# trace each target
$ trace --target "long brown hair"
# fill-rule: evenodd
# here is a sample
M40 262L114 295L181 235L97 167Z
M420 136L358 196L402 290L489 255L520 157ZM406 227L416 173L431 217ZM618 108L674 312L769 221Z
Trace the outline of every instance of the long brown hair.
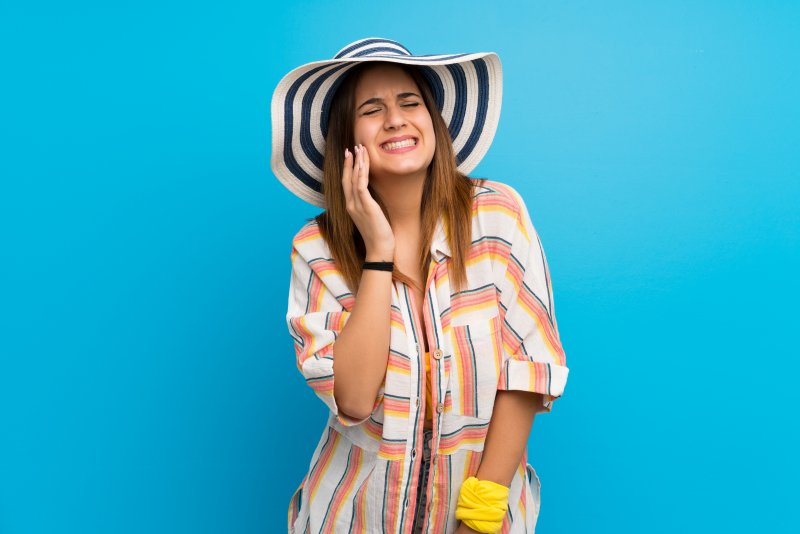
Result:
M452 141L447 127L438 109L429 85L417 68L402 64L394 64L408 73L418 86L424 103L431 115L436 144L433 158L424 183L420 210L422 237L419 253L419 270L426 277L431 259L430 249L433 233L441 213L444 219L444 225L451 251L451 264L449 274L451 287L457 291L466 283L466 251L471 243L473 182L469 177L458 171ZM366 62L350 69L331 101L323 167L323 188L326 210L315 218L337 266L354 295L358 288L366 253L364 241L348 212L341 183L345 148L354 146L355 87L366 69L384 62ZM392 278L424 291L419 285L395 266ZM391 220L384 203L375 190L369 185L368 190L381 208L391 226Z

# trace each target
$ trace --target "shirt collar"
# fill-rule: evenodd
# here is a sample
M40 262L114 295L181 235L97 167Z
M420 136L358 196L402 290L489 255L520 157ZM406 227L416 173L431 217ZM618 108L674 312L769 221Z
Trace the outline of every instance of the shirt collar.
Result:
M440 262L446 257L451 257L451 252L447 238L446 229L444 218L440 216L433 234L431 244L431 254L435 261Z

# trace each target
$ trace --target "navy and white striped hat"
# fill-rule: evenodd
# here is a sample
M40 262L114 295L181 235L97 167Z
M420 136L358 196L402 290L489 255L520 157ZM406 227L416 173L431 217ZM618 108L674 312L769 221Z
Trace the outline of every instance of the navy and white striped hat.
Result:
M466 174L476 167L489 148L498 124L502 95L502 73L500 60L496 53L488 52L460 54L414 55L399 42L381 38L366 38L347 45L330 60L312 62L296 68L283 77L274 91L271 105L272 127L272 149L271 166L278 179L293 193L313 205L324 207L324 197L322 191L324 149L330 103L345 73L358 63L369 61L384 61L418 66L431 87L437 104L451 135L459 171Z

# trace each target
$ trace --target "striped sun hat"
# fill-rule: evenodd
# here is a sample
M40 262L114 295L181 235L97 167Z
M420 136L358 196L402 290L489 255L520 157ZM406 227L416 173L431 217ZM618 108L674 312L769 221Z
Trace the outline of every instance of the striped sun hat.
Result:
M366 38L347 45L330 60L312 62L296 68L283 77L273 93L271 106L272 128L272 147L271 166L276 176L290 191L311 204L324 208L324 197L322 191L323 163L329 106L343 76L349 69L361 62L382 61L418 66L431 87L437 106L447 125L452 139L459 171L466 174L476 167L489 148L498 124L502 95L502 72L499 57L491 52L456 54L414 55L403 45L395 41L379 38Z

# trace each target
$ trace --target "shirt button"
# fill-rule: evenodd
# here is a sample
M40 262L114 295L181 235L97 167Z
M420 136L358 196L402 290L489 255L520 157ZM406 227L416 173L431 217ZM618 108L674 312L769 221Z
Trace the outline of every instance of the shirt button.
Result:
M438 403L440 404L437 404L436 409L437 413L442 413L444 410L444 406L442 403Z
M440 349L436 349L433 354L434 358L438 360L439 359L442 357L442 352Z

